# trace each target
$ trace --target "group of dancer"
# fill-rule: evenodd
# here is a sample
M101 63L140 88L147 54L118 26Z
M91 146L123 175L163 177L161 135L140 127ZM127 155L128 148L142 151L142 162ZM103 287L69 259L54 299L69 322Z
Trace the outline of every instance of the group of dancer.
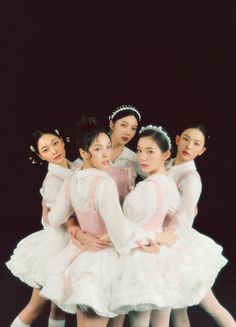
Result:
M215 321L218 327L235 327L236 323L232 316L216 299L211 289L219 272L228 261L222 254L222 247L213 240L195 230L192 226L198 211L197 205L201 192L201 180L193 160L205 152L207 136L204 126L200 124L188 126L176 136L176 157L171 159L172 142L167 132L163 127L154 125L141 126L141 115L138 109L133 106L123 105L115 109L109 117L109 129L99 127L94 116L83 117L76 127L76 139L78 158L75 162L70 162L66 157L65 143L58 130L48 129L36 130L33 134L33 142L30 147L35 160L42 160L48 163L48 172L44 180L40 191L42 196L42 219L43 229L30 235L19 242L10 259L6 264L14 275L33 288L31 299L25 307L17 316L9 327L28 327L35 321L50 300L51 308L48 323L48 327L65 327L66 312L77 316L77 326L123 327L125 315L129 315L130 327L168 327L171 315L174 327L190 327L187 307L199 304ZM136 154L126 146L135 135L137 131L138 137ZM135 185L135 180L138 173L141 181Z

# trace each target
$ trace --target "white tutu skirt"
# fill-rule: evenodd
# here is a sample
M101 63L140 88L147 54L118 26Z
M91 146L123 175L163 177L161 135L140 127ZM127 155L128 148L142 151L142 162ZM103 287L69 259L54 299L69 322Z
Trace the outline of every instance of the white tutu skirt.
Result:
M70 244L53 259L48 267L48 278L41 291L40 295L49 299L63 310L69 313L76 313L79 307L81 311L86 311L91 310L100 316L109 317L113 317L117 315L109 310L111 298L112 284L117 265L118 255L112 246L103 250L95 252L81 251L72 244Z
M119 261L117 271L113 282L111 310L119 314L125 314L132 310L137 311L142 311L150 309L159 309L167 307L177 308L181 308L198 304L205 296L212 286L221 268L227 263L227 259L222 255L222 247L217 244L210 238L199 233L192 229L187 236L180 237L174 247L170 248L162 246L159 254L146 253L136 249L127 255L121 255Z
M19 242L10 259L6 264L10 271L17 277L22 281L34 288L41 288L45 281L47 277L45 268L54 256L62 250L69 242L69 236L66 230L62 227L55 228L48 225L45 229L41 230L30 235L25 238Z

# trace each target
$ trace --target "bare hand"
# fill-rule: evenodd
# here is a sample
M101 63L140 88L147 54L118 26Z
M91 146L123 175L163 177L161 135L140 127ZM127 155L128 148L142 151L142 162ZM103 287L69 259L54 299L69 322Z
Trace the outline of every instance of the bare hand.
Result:
M98 238L101 240L109 242L110 246L112 243L108 234L109 233L107 233L102 235Z
M80 250L85 251L86 250L85 246L83 246L81 242L79 240L72 236L70 236L70 237L72 244L79 248Z
M159 253L160 251L160 245L157 244L155 240L150 240L152 239L148 240L149 242L148 246L138 242L137 243L140 249L141 250L145 252L152 253Z
M78 232L78 226L69 226L69 228L67 223L66 226L68 232L71 238L72 237L77 238L75 237L77 230Z
M172 247L176 242L179 238L175 231L170 229L170 230L162 232L162 233L157 235L156 240L156 242L162 245L164 245L168 247Z
M101 240L98 238L89 234L81 232L77 234L77 238L84 247L89 251L98 251L103 249L109 246L110 244L110 242L106 240Z

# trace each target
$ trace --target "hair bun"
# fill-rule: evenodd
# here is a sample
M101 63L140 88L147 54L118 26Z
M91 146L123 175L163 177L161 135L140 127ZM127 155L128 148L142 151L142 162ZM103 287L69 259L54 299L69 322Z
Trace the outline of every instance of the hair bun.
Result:
M83 135L92 131L93 130L98 128L98 123L97 118L93 115L85 115L83 116L82 116L80 121L76 124L76 130L78 135Z
M87 125L92 127L96 127L98 122L97 123L97 118L94 116L87 116L89 117L84 117L85 123L87 122Z

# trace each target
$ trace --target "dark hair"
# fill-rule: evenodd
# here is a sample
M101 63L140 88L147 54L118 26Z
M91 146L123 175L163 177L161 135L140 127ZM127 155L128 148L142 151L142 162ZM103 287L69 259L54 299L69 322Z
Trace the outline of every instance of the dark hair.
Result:
M39 139L45 134L50 134L55 135L55 136L60 138L61 137L58 130L57 129L47 128L49 127L44 127L40 129L38 129L33 131L32 136L32 145L36 153L39 153L38 146Z
M47 127L42 127L42 128L34 130L32 133L32 138L30 148L30 153L29 160L30 160L32 164L42 164L43 162L43 161L39 156L38 142L43 135L48 134L54 135L57 137L61 138L61 136L58 130L56 129L51 128Z
M198 129L203 135L205 140L205 144L206 143L209 137L207 133L207 131L204 125L200 123L193 123L188 125L184 128L183 128L180 134L180 135L185 131L188 129Z
M111 113L111 114L109 117L110 120L114 123L118 120L120 119L131 115L135 117L138 123L140 123L141 117L141 115L139 111L136 107L129 105L123 105L118 107Z
M167 137L166 137L163 133L156 131L152 129L146 129L140 133L139 134L138 138L140 139L142 137L151 137L156 143L159 147L162 152L167 152L165 151L171 150L170 147L170 145L167 139L168 136L170 141L170 138L166 130L165 129L161 127L162 131L167 134Z
M87 152L89 152L89 148L95 139L102 133L106 134L109 138L111 141L111 139L106 129L103 128L98 125L98 122L96 117L91 115L86 115L88 116L83 116L80 121L76 124L76 142L78 149L82 149L86 151ZM81 156L79 153L79 157L81 158Z

